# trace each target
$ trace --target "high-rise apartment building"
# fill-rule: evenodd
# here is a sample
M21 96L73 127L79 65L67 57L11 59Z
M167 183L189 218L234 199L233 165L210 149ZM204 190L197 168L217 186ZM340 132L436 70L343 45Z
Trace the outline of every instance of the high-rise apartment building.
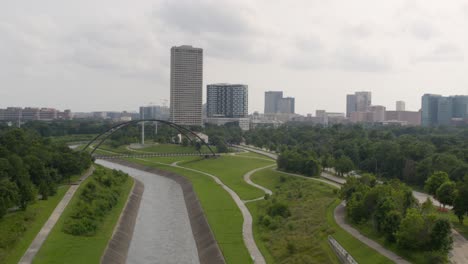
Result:
M396 101L396 111L405 111L405 102L403 101Z
M218 117L239 118L248 117L248 86L240 84L226 84L213 84L207 85L207 117Z
M185 125L202 126L202 87L203 65L203 49L186 45L181 46L176 46L171 48L170 98L170 118L172 122L181 125Z
M285 114L294 114L295 112L295 99L292 97L283 97L283 92L281 91L268 91L266 92L265 93L265 109L264 113L267 114L274 114L278 113Z

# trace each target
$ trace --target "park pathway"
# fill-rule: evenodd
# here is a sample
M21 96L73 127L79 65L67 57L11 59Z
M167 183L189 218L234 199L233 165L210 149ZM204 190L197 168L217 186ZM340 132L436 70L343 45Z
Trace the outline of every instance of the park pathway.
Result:
M67 192L54 210L49 218L35 238L22 257L19 262L19 264L27 264L32 263L35 256L60 217L77 190L82 182L89 176L93 173L95 167L91 166L80 178L77 184L71 185Z

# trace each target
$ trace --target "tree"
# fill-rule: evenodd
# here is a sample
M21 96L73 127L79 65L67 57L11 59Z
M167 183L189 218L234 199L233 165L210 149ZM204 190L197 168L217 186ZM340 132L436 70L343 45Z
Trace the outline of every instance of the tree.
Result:
M453 203L453 210L455 214L457 216L460 223L463 224L464 217L468 212L468 176L465 176L465 179L457 185L457 188L455 193L455 197Z
M229 151L228 148L225 143L221 140L219 140L216 145L217 151L219 153L227 153Z
M455 183L450 181L446 181L448 182L444 182L437 190L436 193L436 197L442 204L444 208L445 206L446 205L451 205L453 204L455 188Z
M397 241L397 245L401 248L406 249L419 249L424 245L426 241L423 241L420 236L424 231L425 226L423 217L417 209L413 208L407 210L406 216L402 219L399 230L397 231L395 236Z
M189 142L187 138L185 137L183 137L181 142L182 146L187 147L189 144Z
M449 181L449 177L447 173L445 172L439 171L434 173L426 180L424 188L428 193L432 195L436 195L437 189L444 183Z
M352 161L349 157L345 156L341 156L335 163L335 168L337 171L341 176L346 173L350 172L354 167L354 165Z
M430 242L429 246L432 250L437 251L449 252L452 249L453 241L451 233L452 233L451 229L452 229L451 225L448 219L440 218L435 221L434 225L430 234Z

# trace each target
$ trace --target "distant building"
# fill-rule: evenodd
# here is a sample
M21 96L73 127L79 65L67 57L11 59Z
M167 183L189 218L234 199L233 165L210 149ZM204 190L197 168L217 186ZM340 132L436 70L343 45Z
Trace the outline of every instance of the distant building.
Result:
M281 91L268 91L266 92L265 93L265 101L264 112L265 114L270 113L277 113L278 111L278 104L279 100L283 98L283 92Z
M169 120L169 118L170 112L169 107L165 106L149 105L151 106L140 106L139 111L139 118L142 119L154 119L165 120Z
M226 84L213 84L207 85L207 117L210 118L214 117L237 118L244 118L248 116L248 86L240 84Z
M422 105L421 109L422 113L422 125L425 126L448 125L452 125L463 124L465 119L468 119L468 96L463 95L459 95L446 97L440 95L428 94L424 94L422 97Z
M0 109L0 121L13 121L19 123L23 123L29 121L40 121L38 120L46 121L50 121L59 119L70 120L73 116L71 110L66 110L63 112L58 111L57 109L51 108L47 108L27 107L23 108L19 107L8 107L5 109Z
M346 99L347 107L346 106L347 111L346 115L349 119L351 117L351 113L356 112L366 112L369 106L371 106L371 92L355 92L355 94L351 94L347 95Z
M283 97L283 92L281 91L268 91L266 92L265 93L265 106L264 113L267 114L274 114L278 113L283 114L294 114L295 112L295 99L291 97Z
M368 112L371 112L372 114L372 122L377 123L385 121L385 115L386 109L384 106L378 105L368 106Z
M244 131L245 131L249 130L250 126L250 120L248 117L242 118L232 118L214 117L210 117L212 118L207 118L205 119L205 123L218 125L224 125L230 123L237 123L240 128Z
M282 98L278 101L277 108L277 113L288 114L294 114L295 112L295 99L291 97L285 97L287 98Z
M184 45L182 46L176 46L171 48L171 61L170 84L170 120L175 123L181 125L202 126L202 90L203 68L203 50L200 48L195 48L191 46Z
M417 126L421 125L421 112L419 111L386 111L385 116L385 122L389 124L396 123L400 122L400 124L405 125Z
M396 111L405 111L405 102L403 101L396 101Z

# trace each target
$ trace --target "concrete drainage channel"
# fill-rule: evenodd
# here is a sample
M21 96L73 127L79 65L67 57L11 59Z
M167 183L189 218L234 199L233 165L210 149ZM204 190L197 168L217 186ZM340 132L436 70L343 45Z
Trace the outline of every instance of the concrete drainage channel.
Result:
M194 240L198 254L198 262L202 264L224 264L225 260L217 243L194 191L191 183L184 177L173 173L137 164L122 160L105 161L99 160L97 163L105 165L101 163L112 163L148 173L155 174L172 180L181 187L182 191ZM132 237L128 235L120 234L119 229L117 229L103 258L103 263L124 263L129 260L127 258L127 253L131 247L131 243ZM127 228L127 233L129 229L124 224L124 228ZM175 259L166 262L171 263ZM127 216L123 215L122 220ZM155 263L149 260L149 263ZM131 210L128 211L135 211L135 209ZM115 236L116 241L113 240ZM126 207L125 214L127 210Z

